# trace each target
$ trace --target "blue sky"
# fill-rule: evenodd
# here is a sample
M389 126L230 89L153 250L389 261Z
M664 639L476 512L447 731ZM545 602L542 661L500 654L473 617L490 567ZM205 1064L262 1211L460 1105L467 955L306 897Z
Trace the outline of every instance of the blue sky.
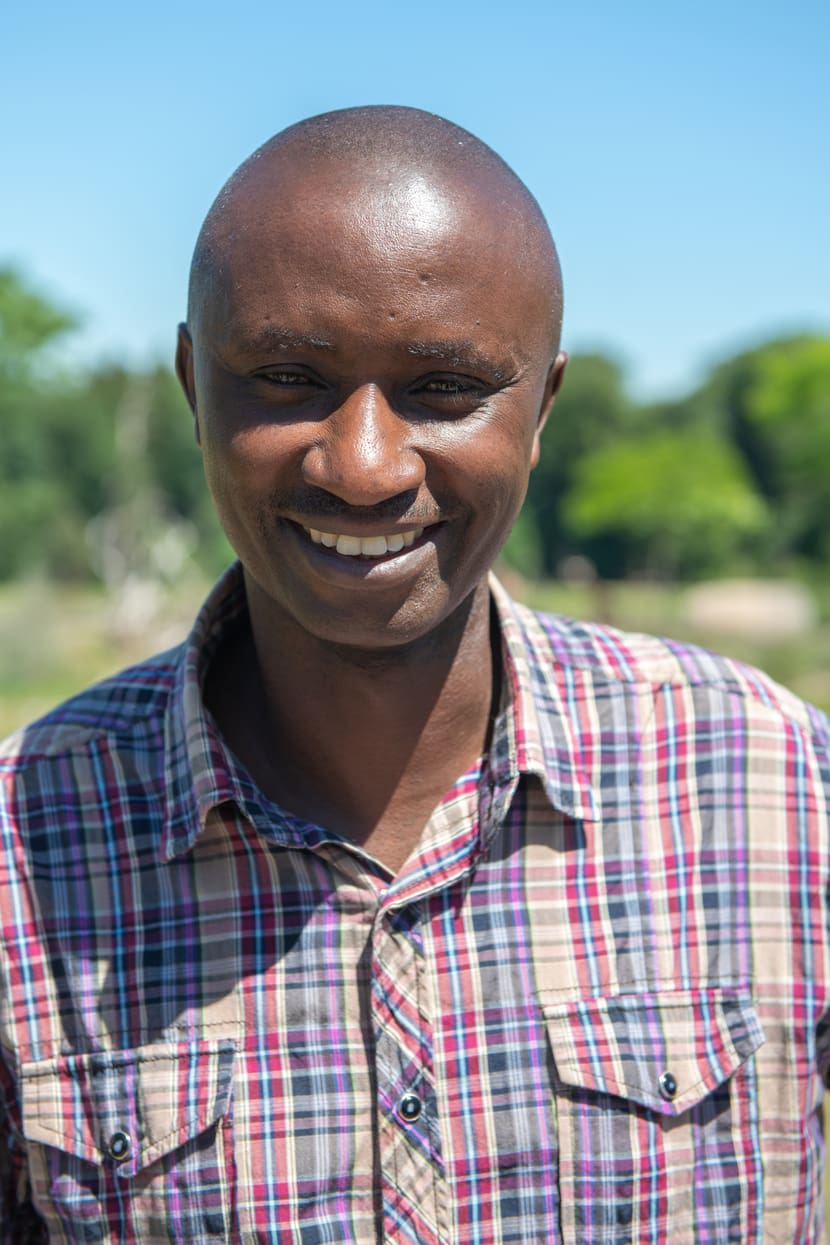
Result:
M425 0L413 5L214 2L21 4L6 12L0 107L4 119L3 192L0 196L0 262L14 262L42 291L82 313L84 322L70 349L77 360L124 357L135 363L171 357L175 323L183 314L189 256L203 215L225 178L250 151L276 130L306 115L351 104L400 103L440 112L477 133L509 161L537 195L557 238L566 279L565 345L612 350L624 361L633 390L648 397L680 393L716 358L778 332L830 329L830 180L828 162L830 7L822 0L794 0L786 7L761 0L700 0L695 4L596 1L496 4Z

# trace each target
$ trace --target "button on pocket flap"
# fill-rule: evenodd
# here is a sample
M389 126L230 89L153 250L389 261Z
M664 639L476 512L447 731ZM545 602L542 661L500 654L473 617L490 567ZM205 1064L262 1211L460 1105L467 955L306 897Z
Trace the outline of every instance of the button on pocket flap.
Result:
M130 1175L208 1128L228 1112L235 1045L230 1039L151 1045L124 1051L76 1055L25 1064L21 1070L24 1136L94 1163L111 1162L122 1175Z
M711 988L579 1000L566 1003L547 1002L543 990L539 995L558 1076L564 1084L619 1096L669 1116L679 1115L700 1101L738 1069L765 1040L748 993L736 989Z

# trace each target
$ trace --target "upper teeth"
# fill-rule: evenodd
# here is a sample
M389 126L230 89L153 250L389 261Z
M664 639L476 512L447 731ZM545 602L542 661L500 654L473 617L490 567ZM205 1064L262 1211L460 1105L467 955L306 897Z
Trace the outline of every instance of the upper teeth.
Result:
M348 556L366 556L377 557L397 552L406 547L410 547L423 533L424 528L417 528L384 536L384 535L361 538L349 535L329 533L310 528L305 528L313 542L335 549L338 553Z

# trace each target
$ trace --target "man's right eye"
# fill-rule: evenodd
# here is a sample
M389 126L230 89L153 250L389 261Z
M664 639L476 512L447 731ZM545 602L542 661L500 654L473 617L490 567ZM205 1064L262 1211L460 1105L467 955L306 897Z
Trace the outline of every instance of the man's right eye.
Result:
M259 378L263 379L279 387L287 387L291 386L310 387L316 383L311 378L304 374L282 369L271 369L258 374Z

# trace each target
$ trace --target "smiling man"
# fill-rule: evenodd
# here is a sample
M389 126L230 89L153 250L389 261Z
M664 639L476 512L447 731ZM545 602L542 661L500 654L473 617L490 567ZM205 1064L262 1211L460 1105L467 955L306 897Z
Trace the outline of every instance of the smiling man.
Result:
M439 800L486 749L493 680L488 573L522 504L542 425L562 376L560 277L553 243L535 201L499 159L461 130L409 110L369 110L324 117L281 134L242 167L213 206L200 236L193 267L188 322L181 332L177 367L193 411L207 477L220 517L242 564L249 615L213 668L206 696L228 742L265 793L291 811L359 843L396 874L414 847Z
M312 118L276 136L238 169L211 208L197 244L177 361L215 506L239 560L209 597L186 644L80 695L6 744L3 765L0 1206L5 1242L480 1245L515 1243L818 1242L821 1232L819 1103L829 1061L827 907L828 721L759 674L695 649L531 613L510 601L489 572L518 512L566 363L558 348L562 305L557 253L535 200L493 151L451 123L410 108L361 108Z

